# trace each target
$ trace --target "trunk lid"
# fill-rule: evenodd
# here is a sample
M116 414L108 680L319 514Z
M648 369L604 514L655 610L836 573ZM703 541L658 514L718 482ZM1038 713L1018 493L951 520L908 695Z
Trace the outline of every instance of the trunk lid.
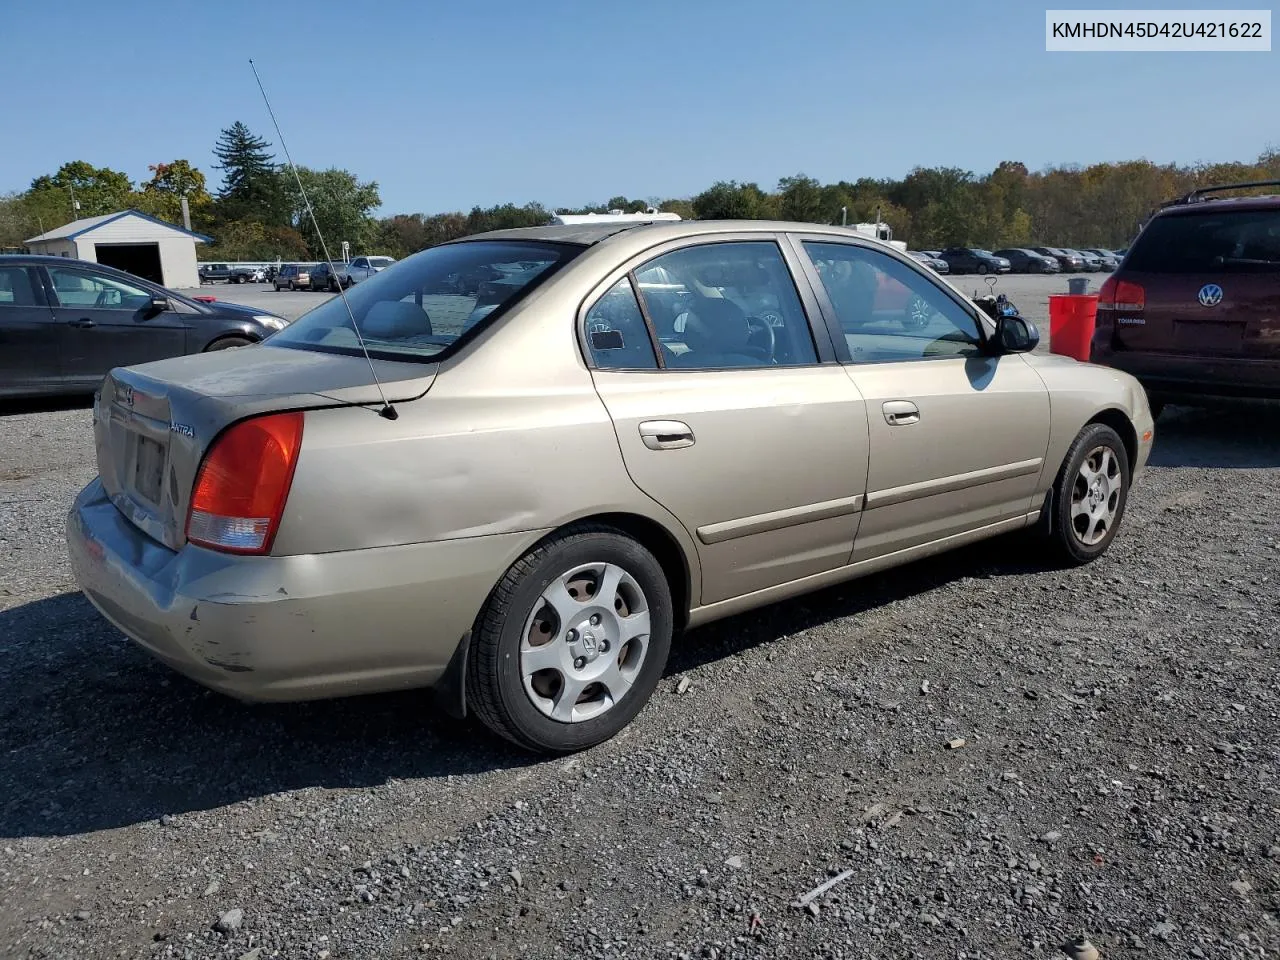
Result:
M371 377L369 362L363 357L263 345L174 358L110 371L94 404L94 432L98 468L104 487L119 510L144 533L174 550L182 546L191 491L206 449L223 428L248 417L279 411L380 404L380 395ZM394 403L414 400L427 392L439 367L433 364L373 360L388 401Z

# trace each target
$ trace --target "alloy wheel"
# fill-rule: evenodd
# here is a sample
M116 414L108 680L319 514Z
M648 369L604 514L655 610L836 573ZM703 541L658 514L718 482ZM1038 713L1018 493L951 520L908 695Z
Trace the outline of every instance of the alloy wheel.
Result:
M649 650L650 616L648 600L636 579L622 567L612 563L597 563L578 566L553 579L544 589L525 625L520 644L520 670L524 688L534 706L552 720L576 724L602 715L623 699L636 681Z
M1123 475L1116 452L1107 446L1099 446L1091 450L1082 463L1072 486L1071 499L1071 523L1074 534L1083 545L1092 546L1103 540L1115 524L1121 498Z

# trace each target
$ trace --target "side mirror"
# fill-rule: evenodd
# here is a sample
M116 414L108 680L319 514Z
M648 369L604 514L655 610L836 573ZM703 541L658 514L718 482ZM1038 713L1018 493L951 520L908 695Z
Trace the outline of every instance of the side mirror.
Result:
M995 343L1001 353L1020 353L1033 351L1040 341L1040 337L1037 327L1029 321L1017 315L1003 315L996 320Z
M150 300L146 308L146 313L148 317L154 316L167 311L170 307L170 303L167 297L159 295L153 295Z

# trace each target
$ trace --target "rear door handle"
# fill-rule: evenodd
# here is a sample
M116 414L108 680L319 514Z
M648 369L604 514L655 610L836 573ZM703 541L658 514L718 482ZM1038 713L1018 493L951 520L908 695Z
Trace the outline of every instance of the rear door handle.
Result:
M89 318L80 318L69 321L69 326L79 328L91 328L95 326L95 321Z
M684 422L673 420L653 420L639 423L639 432L645 446L654 450L677 449L692 446L695 442L695 437L691 428Z
M913 424L919 422L920 418L919 410L916 404L910 401L900 400L883 402L882 409L886 422L892 426Z

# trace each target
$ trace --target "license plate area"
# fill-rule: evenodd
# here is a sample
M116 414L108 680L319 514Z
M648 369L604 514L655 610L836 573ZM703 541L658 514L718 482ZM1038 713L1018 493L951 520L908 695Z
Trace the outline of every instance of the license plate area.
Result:
M1174 347L1180 352L1200 352L1216 354L1237 354L1242 352L1245 329L1245 323L1225 322L1214 322L1174 321Z
M137 440L133 484L134 492L154 506L160 503L166 452L165 448L156 441L144 436L138 436Z

